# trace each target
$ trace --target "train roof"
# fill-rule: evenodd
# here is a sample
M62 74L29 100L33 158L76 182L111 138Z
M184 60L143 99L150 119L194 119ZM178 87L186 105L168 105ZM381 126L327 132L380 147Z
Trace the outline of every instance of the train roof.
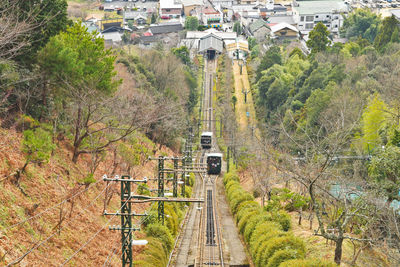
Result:
M211 136L214 134L211 132L202 132L201 136Z
M223 155L222 153L207 153L207 155L206 153L207 157L221 157L222 159Z

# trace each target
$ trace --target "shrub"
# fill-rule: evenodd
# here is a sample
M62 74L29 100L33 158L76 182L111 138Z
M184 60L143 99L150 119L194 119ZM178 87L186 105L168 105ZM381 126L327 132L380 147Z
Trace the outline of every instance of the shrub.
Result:
M144 258L138 262L137 261L136 266L165 266L168 262L168 254L169 254L162 242L158 239L154 238L148 238L148 242L149 241L143 254Z
M301 254L296 250L289 249L287 250L282 250L276 251L270 259L269 259L267 267L279 267L280 263L293 259L303 258L305 256Z
M229 181L233 181L240 182L240 180L236 172L232 171L234 172L230 172L225 174L223 180L225 186Z
M293 260L289 260L284 262L279 265L279 267L336 267L338 266L334 263L326 260L318 259L295 259Z
M236 223L238 223L245 214L250 210L258 210L261 212L262 210L257 202L256 202L252 200L250 201L245 201L239 204L238 208L236 209L238 210L236 216Z
M257 257L260 253L261 255L263 250L264 251L268 245L268 241L271 239L288 235L289 234L281 230L278 230L274 229L269 232L257 237L255 241L253 242L253 246L251 251L253 258L253 259L257 259Z
M237 198L232 199L231 204L231 210L233 214L236 214L238 210L238 206L243 202L251 200L254 200L253 196L246 192L244 193L242 193L236 197Z
M291 235L287 235L287 236L276 237L271 239L268 241L268 245L265 250L265 251L259 254L262 254L260 262L262 266L266 266L270 259L276 251L281 250L293 249L298 251L299 255L303 255L301 256L304 257L306 250L305 245L302 239L295 237Z
M234 198L240 198L241 195L245 193L246 192L242 189L240 188L236 188L230 187L233 188L228 194L228 199L230 206Z
M171 250L174 243L173 237L172 236L167 227L158 223L154 223L156 224L148 224L145 231L147 236L153 237L159 239L161 242L167 249L169 251Z
M229 181L225 186L226 192L228 192L229 191L231 186L236 185L240 186L240 184L238 182L234 181Z
M248 212L244 214L243 214L242 218L238 223L239 232L243 234L244 232L244 230L247 224L250 220L249 219L256 216L260 214L260 210L248 210Z
M279 224L275 222L270 221L266 221L266 222L259 223L254 230L252 235L251 236L250 241L250 245L252 248L257 239L258 238L265 234L267 234L272 231L277 230L283 231L282 230L282 226Z
M279 211L273 214L273 220L277 222L281 225L283 230L285 231L289 231L291 228L291 219L290 215L286 212L282 210Z
M248 218L249 221L247 223L244 230L244 238L246 242L249 242L252 234L258 224L268 221L270 221L270 215L264 212L261 213L255 216Z
M176 236L179 226L179 219L177 214L171 205L166 204L164 208L165 215L169 215L167 216L165 216L165 223L167 227L173 236Z

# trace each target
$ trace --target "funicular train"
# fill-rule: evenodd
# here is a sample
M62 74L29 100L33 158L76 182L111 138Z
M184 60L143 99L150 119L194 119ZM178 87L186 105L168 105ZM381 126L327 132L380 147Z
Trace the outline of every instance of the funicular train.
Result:
M222 153L208 153L207 156L207 170L208 174L219 174L221 173L222 161Z
M212 134L213 136L212 132L203 132L201 135L200 143L202 148L205 149L210 149L212 146Z

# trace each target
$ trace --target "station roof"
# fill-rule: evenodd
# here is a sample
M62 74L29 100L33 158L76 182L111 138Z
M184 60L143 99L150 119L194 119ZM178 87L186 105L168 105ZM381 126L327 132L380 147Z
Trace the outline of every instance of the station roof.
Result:
M212 33L208 35L201 38L200 39L199 50L200 54L201 52L205 52L207 50L214 50L220 53L222 53L223 49L223 39L220 37Z

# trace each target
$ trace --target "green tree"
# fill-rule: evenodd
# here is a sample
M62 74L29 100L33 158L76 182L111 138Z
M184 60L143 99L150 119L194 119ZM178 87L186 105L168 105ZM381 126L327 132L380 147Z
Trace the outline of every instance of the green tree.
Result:
M260 79L262 75L262 71L266 70L273 66L275 64L282 64L282 57L280 51L280 47L276 46L272 46L265 54L261 60L256 72L256 82Z
M104 39L100 37L95 33L89 33L86 28L79 21L65 31L53 37L52 37L48 44L39 52L39 64L43 72L48 76L50 81L55 85L52 89L56 102L67 103L72 103L75 107L72 112L74 141L73 161L76 162L80 154L85 152L79 149L83 144L84 140L91 135L89 131L90 120L94 112L99 110L90 106L97 98L99 101L104 97L112 95L119 84L119 81L114 80L115 73L114 68L115 57L111 50L105 50L104 45ZM63 108L59 111L63 112Z
M156 23L157 19L157 17L156 13L152 13L151 20L151 24L152 24Z
M387 114L385 110L387 110L386 104L383 102L378 94L374 94L376 95L370 97L367 105L362 115L362 138L363 144L365 151L370 151L382 144L381 132L385 126L387 118Z
M235 32L239 35L242 33L242 27L240 22L238 21L234 23L233 30Z
M248 39L248 43L249 49L251 52L256 45L257 45L257 41L256 38L252 37L248 37L247 41Z
M393 200L400 200L400 194L399 196L400 186L400 148L396 146L388 146L379 150L372 158L371 163L369 167L369 173L371 177L375 180L378 185L379 192L383 190L386 196L389 205Z
M346 17L340 30L341 35L349 39L361 37L367 39L371 43L373 43L378 31L379 26L381 22L380 15L374 14L371 10L367 9L357 9Z
M237 99L237 98L234 94L231 99L231 101L233 105L234 113L236 109Z
M328 48L327 47L331 42L328 37L329 35L329 31L328 31L326 26L321 22L319 22L309 34L309 39L306 43L309 48L310 48L312 53L316 53L319 52L324 51Z
M190 58L190 54L189 50L186 46L182 46L178 48L173 48L171 49L172 53L178 57L185 65L190 66L191 61Z
M387 44L393 40L394 41L398 41L398 27L399 21L392 15L391 17L387 17L384 19L377 35L374 42L374 47L375 45L376 49L382 51L382 50Z
M190 16L186 18L185 23L185 28L188 30L194 31L197 30L198 26L199 26L199 22L197 17L193 16Z
M23 134L24 138L22 142L22 152L26 154L26 159L23 167L16 171L16 178L18 183L21 173L24 173L29 163L47 163L51 155L51 152L55 149L55 145L53 144L51 134L47 131L41 128L37 128L32 130L25 130Z
M295 55L298 55L299 58L303 60L306 58L304 54L300 48L296 47L289 53L289 57L291 57Z
M34 22L35 26L32 30L29 35L30 46L23 49L23 53L17 57L17 61L23 64L31 64L35 60L36 54L42 47L44 47L51 37L66 29L70 22L67 16L67 9L68 5L66 0L32 0L28 1L16 1L19 9L21 10L20 15L20 20L24 20L34 16Z

